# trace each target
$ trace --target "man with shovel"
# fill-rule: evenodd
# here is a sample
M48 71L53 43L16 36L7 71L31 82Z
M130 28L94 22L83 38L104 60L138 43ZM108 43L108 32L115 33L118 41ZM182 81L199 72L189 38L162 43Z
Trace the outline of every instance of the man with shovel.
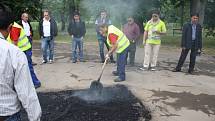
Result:
M103 24L104 25L100 25L100 33L105 37L107 37L107 40L106 40L108 44L111 48L107 54L106 53L105 59L110 58L110 57L116 50L117 56L117 70L112 72L114 76L118 76L119 77L113 80L116 82L126 81L125 80L125 72L126 56L128 48L130 44L129 40L127 38L123 32L114 26L113 25L109 25Z

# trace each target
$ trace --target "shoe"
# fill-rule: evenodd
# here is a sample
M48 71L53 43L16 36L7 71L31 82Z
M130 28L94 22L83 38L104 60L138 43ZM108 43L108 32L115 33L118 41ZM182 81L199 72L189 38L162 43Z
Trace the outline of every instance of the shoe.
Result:
M52 64L53 62L53 60L49 60L49 64Z
M114 76L118 76L119 75L117 71L113 71L112 73Z
M114 79L114 82L121 82L126 80L123 80L118 77L119 78Z
M156 67L151 67L150 70L152 71L156 71Z
M176 69L176 67L173 71L172 69L172 72L181 72L181 69Z
M72 60L72 63L76 63L78 61Z
M35 89L39 88L40 86L41 88L41 83L40 83L36 85L34 85Z
M46 64L48 62L44 60L43 60L41 64Z
M193 74L194 71L192 70L188 70L189 75L190 74Z
M37 65L37 63L33 62L32 63L33 66Z
M142 68L138 68L143 71L147 71L149 69L146 67L140 67Z
M113 60L109 61L112 63L116 63L117 62Z

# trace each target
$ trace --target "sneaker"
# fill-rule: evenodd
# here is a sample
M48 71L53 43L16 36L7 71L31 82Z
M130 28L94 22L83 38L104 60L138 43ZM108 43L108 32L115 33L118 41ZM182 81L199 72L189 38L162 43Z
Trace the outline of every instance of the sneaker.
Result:
M138 68L143 71L147 71L149 69L146 67L140 67L142 68Z
M46 64L48 62L44 60L43 60L41 64Z
M113 71L112 73L114 76L118 76L119 75L117 71Z
M121 82L126 80L123 80L118 77L119 78L114 79L114 82Z
M150 70L152 71L156 71L156 67L151 67Z
M52 64L53 62L53 60L49 60L49 64Z

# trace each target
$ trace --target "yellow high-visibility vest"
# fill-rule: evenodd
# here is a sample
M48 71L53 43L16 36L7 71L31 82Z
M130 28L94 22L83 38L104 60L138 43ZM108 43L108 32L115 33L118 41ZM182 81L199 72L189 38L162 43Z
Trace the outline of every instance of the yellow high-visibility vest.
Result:
M148 37L146 41L146 43L151 44L155 44L160 45L161 43L161 36L157 34L156 34L152 31L166 32L166 28L165 23L161 20L160 19L158 23L154 23L150 21L152 20L148 21L144 29L146 31L148 31Z
M123 32L114 26L113 25L109 25L111 26L108 26L108 35L111 33L113 33L117 35L118 36L118 40L117 41L118 45L117 48L116 53L122 53L130 44L129 40L127 38ZM108 37L107 38L107 42L110 47L112 47L112 46Z
M21 30L17 45L22 51L25 51L31 48L31 45L28 38L27 37L23 28L21 27L23 26L21 26L15 22L14 23L12 26L18 28L22 29ZM11 39L10 34L9 34L7 39L8 41L9 42L13 44L14 44L12 40Z

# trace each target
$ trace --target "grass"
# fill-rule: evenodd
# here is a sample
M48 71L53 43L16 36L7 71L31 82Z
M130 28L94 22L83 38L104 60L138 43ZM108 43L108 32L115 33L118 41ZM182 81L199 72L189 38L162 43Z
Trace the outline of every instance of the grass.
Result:
M176 33L174 37L172 34L171 28L170 31L167 32L167 35L162 37L162 45L170 46L175 47L180 47L181 39L181 35L180 33ZM209 37L207 38L203 37L203 49L205 53L210 54L214 54L215 44L215 38L213 37ZM95 26L91 24L86 24L87 31L86 35L84 39L84 41L91 42L95 42L97 41L95 29ZM58 32L58 36L54 39L58 42L66 42L70 43L71 41L71 36L68 35L67 31L63 32ZM33 22L32 24L34 31L34 40L39 41L40 39L38 32L38 22Z

